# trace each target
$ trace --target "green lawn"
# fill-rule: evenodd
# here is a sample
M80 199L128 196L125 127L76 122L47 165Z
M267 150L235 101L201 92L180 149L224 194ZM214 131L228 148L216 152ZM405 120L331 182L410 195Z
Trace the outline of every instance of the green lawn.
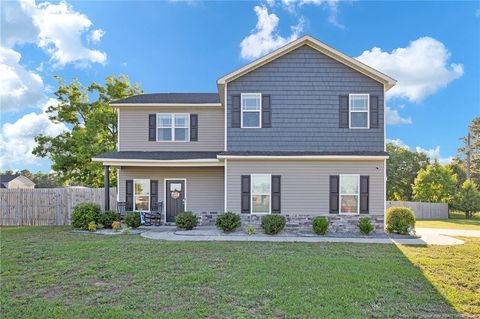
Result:
M465 219L465 214L462 212L449 212L449 219L437 220L418 220L416 223L416 227L433 228L459 229L476 230L480 230L480 214L478 213L474 215L472 219Z
M467 240L467 245L452 247L404 247L400 249L393 245L305 243L197 242L167 242L144 239L137 235L108 236L71 234L60 227L25 227L21 228L1 228L1 261L0 298L2 318L134 318L138 317L173 318L315 318L323 317L334 318L452 318L462 313L473 317L480 316L479 292L480 282L480 240Z

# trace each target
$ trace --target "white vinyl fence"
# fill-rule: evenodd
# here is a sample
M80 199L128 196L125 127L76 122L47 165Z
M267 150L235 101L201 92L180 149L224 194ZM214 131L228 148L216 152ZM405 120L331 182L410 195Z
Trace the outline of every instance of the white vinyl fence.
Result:
M387 208L394 206L410 207L415 213L416 219L420 220L437 219L448 219L448 204L444 203L434 203L420 202L398 201L387 201Z
M70 225L70 215L74 206L83 202L93 202L101 205L104 210L104 188L55 188L53 189L0 189L0 225ZM116 188L110 188L110 209L115 209L117 204L116 197Z

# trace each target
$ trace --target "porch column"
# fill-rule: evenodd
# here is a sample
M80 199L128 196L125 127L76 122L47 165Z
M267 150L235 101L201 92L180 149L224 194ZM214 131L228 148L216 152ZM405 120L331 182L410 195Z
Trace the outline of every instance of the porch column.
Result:
M104 167L104 184L105 202L105 206L104 204L105 210L110 210L110 202L109 187L110 189L109 180L109 167L110 166L106 165Z

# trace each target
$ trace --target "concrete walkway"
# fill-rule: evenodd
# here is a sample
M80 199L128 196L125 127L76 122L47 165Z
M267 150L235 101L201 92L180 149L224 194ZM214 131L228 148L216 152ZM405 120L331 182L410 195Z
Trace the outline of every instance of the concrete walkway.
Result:
M154 229L147 229L141 233L142 237L159 240L178 241L237 241L260 242L322 242L345 243L391 244L416 245L459 245L464 243L464 241L449 236L472 237L480 237L480 231L455 230L451 229L440 229L418 228L416 230L420 238L393 238L385 237L381 238L377 237L334 237L310 235L291 234L286 234L271 236L263 234L247 235L241 232L236 232L229 234L225 234L214 228L200 228L190 231L185 231L177 230L173 227L157 227Z

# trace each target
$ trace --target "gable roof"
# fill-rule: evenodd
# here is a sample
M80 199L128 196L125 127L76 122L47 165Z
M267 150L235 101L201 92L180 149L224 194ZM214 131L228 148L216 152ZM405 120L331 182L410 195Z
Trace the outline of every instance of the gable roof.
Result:
M22 175L18 174L9 175L3 174L4 175L0 175L0 188L7 188L9 182L10 182L18 178L25 184L28 185L35 185L35 183L28 178Z
M124 99L114 101L109 105L113 106L144 105L150 105L154 106L159 105L190 105L194 104L197 105L220 106L220 99L218 93L154 93L152 94L142 94L129 97Z
M365 64L335 49L308 35L306 35L294 41L293 41L278 49L248 64L243 67L224 76L217 80L217 84L219 87L219 91L222 92L225 84L238 78L274 60L304 45L307 45L316 50L328 56L333 59L338 61L363 74L385 85L385 91L387 91L396 84L396 80Z

